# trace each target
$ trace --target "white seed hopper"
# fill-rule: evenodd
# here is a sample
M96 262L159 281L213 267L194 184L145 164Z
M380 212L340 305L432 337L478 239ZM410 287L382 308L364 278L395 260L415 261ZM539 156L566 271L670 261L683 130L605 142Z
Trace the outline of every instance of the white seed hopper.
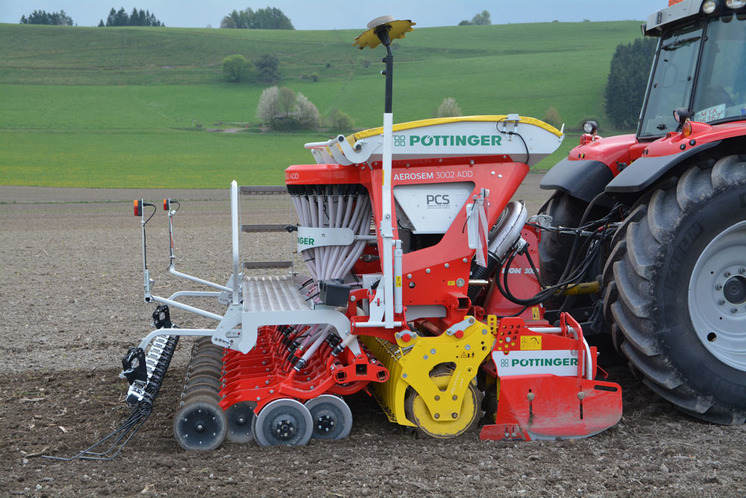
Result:
M428 119L397 124L393 128L393 160L508 155L513 161L527 163L530 167L557 150L564 138L563 132L540 120L515 114ZM383 150L383 131L380 127L359 132L346 137L342 135L324 142L307 143L305 147L310 150L318 164L335 164L348 165L381 161Z

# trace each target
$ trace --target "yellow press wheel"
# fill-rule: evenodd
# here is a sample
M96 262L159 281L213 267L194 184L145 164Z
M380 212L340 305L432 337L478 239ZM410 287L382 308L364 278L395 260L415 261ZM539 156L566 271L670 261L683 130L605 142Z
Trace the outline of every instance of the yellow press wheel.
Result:
M468 385L461 402L459 413L431 413L421 395L413 389L410 389L405 399L405 413L410 422L415 424L420 432L431 437L444 439L456 437L476 427L481 415L481 406L483 397L474 380ZM437 368L429 375L433 382L441 391L445 391L449 384L452 374L450 369Z

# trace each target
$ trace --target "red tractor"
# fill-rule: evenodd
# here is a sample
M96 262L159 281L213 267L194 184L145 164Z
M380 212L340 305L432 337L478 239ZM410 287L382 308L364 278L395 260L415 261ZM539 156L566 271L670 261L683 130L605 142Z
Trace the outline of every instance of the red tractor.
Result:
M604 138L598 136L596 122L586 122L579 146L545 175L541 187L556 191L542 211L552 217L551 225L562 228L544 236L540 245L540 273L549 284L562 281L581 264L588 281L597 275L601 286L598 298L579 297L553 298L553 308L572 311L582 321L586 335L610 333L613 343L648 387L684 412L707 421L724 424L741 424L746 420L746 0L670 0L669 6L651 15L642 27L644 35L659 38L636 133ZM574 235L598 229L590 220L619 225L613 236L596 244L573 242Z

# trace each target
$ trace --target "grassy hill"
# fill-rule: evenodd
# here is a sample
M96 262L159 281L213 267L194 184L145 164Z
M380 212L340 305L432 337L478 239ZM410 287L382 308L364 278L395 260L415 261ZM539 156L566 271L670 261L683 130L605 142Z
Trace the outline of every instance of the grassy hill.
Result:
M234 177L240 183L281 184L286 165L312 160L301 144L335 135L336 131L287 134L262 133L255 127L254 110L265 84L227 84L220 81L220 63L225 56L238 53L251 59L268 52L279 56L284 85L303 93L325 114L335 107L351 115L359 129L379 126L383 106L382 49L359 51L351 46L358 31L273 31L155 28L81 28L0 24L0 183L22 185L118 187L224 187ZM576 129L582 118L603 116L602 96L614 47L640 36L638 22L589 23L585 22L453 27L417 29L395 44L394 120L403 121L430 117L444 97L455 97L465 114L499 114L513 112L540 118L554 105L569 128ZM206 129L219 128L221 123L239 123L247 129L238 134L212 133ZM570 135L558 157L564 154L578 139ZM302 77L318 73L318 83ZM550 167L555 158L546 160L541 166Z

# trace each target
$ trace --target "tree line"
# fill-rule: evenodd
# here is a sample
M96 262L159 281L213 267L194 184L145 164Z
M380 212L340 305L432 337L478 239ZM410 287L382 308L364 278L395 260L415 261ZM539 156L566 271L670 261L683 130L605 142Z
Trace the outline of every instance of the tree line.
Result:
M491 17L490 13L486 10L481 13L477 14L470 20L463 20L458 24L459 26L470 25L491 25Z
M102 18L97 27L128 26L142 26L165 27L165 24L156 18L154 14L146 10L133 8L132 13L128 14L122 7L118 11L112 7L105 23ZM60 26L73 26L74 22L72 18L66 14L64 10L57 12L47 12L43 10L35 10L27 17L23 15L20 20L21 24L55 25Z
M146 10L133 8L132 13L128 15L123 7L117 11L112 7L105 23L102 18L97 27L110 27L133 26L165 27L165 24L156 18L155 15Z
M254 11L250 8L240 11L234 10L222 19L220 27L232 29L271 29L294 30L291 20L279 9L267 7Z
M24 14L20 20L21 24L55 25L62 26L73 26L74 22L72 18L66 14L64 10L48 13L43 10L34 10L27 18Z

